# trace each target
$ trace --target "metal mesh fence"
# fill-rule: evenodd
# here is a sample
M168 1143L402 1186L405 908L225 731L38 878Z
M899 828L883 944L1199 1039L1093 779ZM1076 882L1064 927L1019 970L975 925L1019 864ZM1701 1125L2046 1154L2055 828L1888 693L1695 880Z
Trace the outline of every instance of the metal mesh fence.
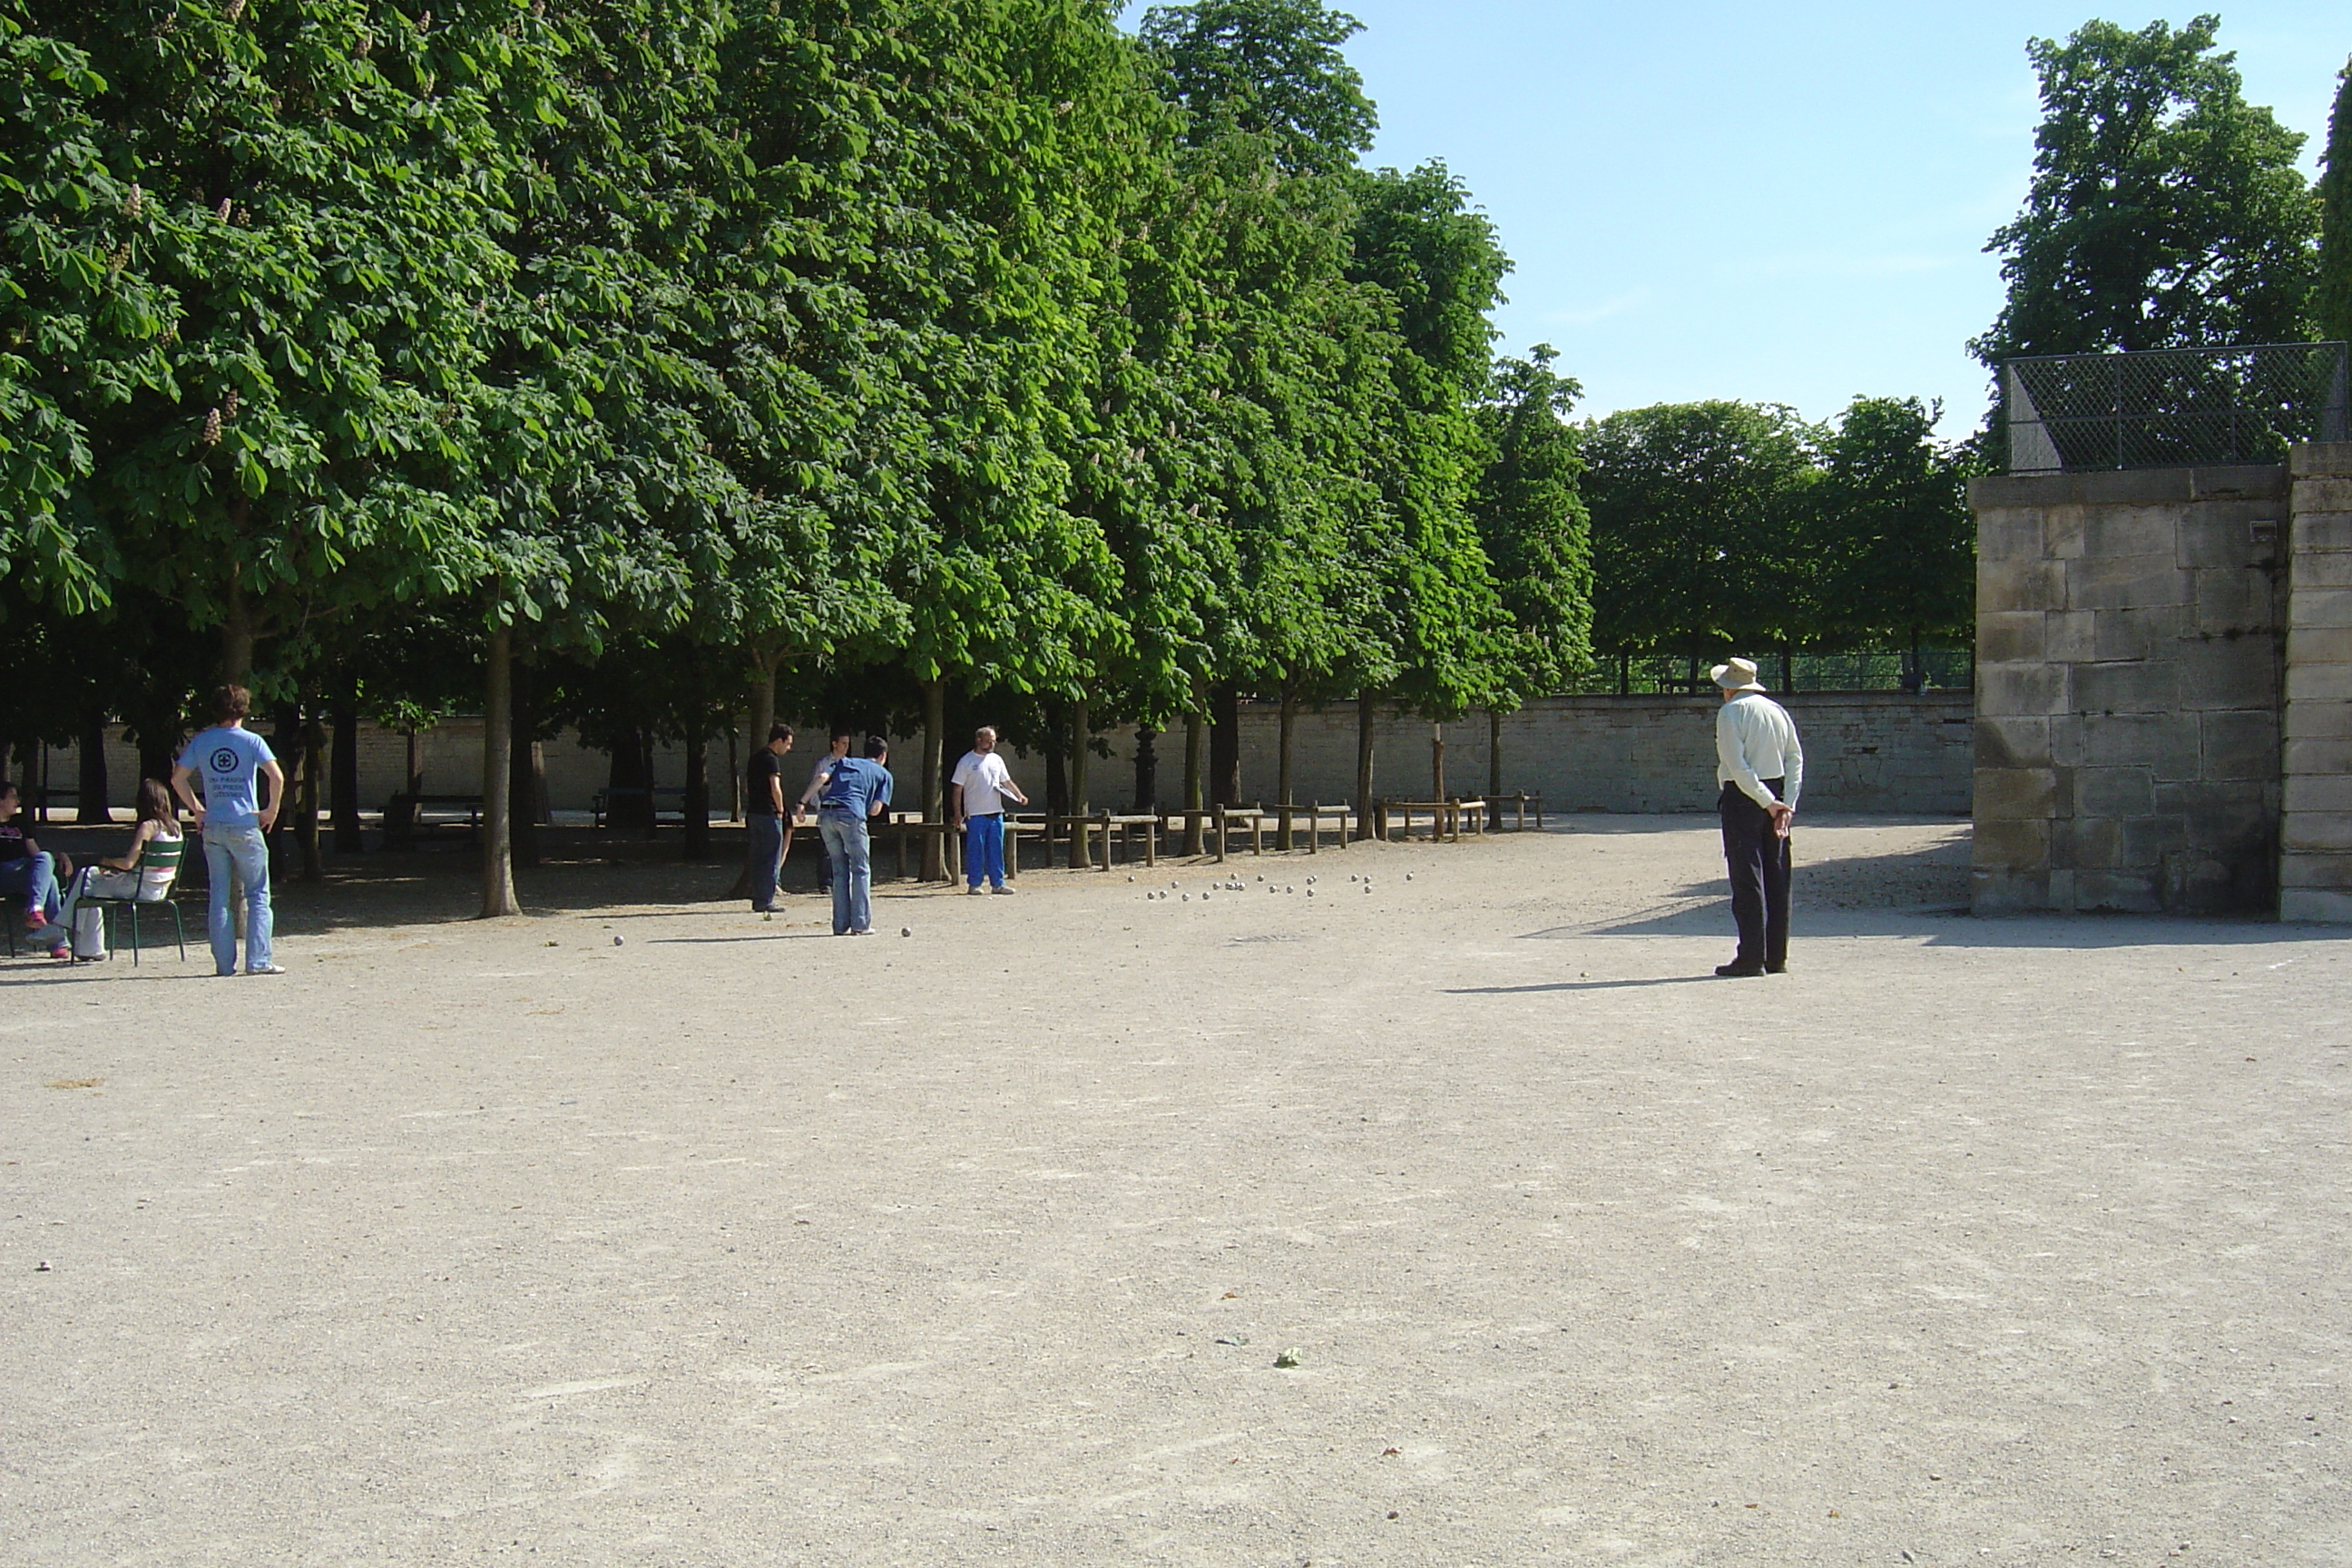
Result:
M2000 384L2011 474L2049 473L2280 461L2294 442L2346 440L2352 399L2345 342L2330 342L2017 358L2004 363Z
M1786 656L1757 654L1760 679L1776 692L1854 692L1970 689L1974 658L1969 648L1922 648L1916 679L1910 672L1907 655L1898 652L1864 651L1797 653ZM1706 672L1715 660L1675 657L1601 656L1589 672L1563 694L1711 694L1714 689Z

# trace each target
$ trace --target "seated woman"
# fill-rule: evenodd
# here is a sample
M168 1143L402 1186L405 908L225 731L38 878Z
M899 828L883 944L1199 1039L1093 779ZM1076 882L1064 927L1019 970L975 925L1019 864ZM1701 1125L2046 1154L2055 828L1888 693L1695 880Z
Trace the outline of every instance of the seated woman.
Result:
M72 931L78 906L84 898L135 899L143 888L166 886L176 874L177 863L158 867L145 852L151 843L177 845L183 838L177 815L166 787L156 779L142 780L138 799L138 821L132 844L126 856L99 861L78 871L68 885L59 923L66 931Z

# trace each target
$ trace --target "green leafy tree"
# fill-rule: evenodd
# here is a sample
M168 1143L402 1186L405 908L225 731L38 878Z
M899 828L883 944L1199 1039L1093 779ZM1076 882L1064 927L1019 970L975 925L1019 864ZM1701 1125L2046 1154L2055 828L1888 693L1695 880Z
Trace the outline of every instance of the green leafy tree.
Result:
M1266 138L1281 167L1291 173L1330 174L1349 169L1371 142L1378 119L1359 76L1341 48L1361 27L1357 19L1311 0L1198 0L1195 4L1152 7L1144 14L1139 37L1165 78L1164 92L1188 114L1190 139L1203 145L1233 132Z
M1808 635L1797 523L1810 504L1819 433L1786 407L1712 401L1627 410L1583 426L1579 447L1588 467L1582 491L1591 512L1595 575L1594 642L1611 654L1702 656L1783 646Z
M1994 234L1987 248L2001 255L2009 298L2000 316L1970 349L1989 365L2013 355L2301 340L2307 331L2319 208L2295 163L2305 138L2244 100L2233 55L2215 48L2219 18L2202 15L2178 30L2158 20L2136 32L2100 20L2086 24L2062 43L2036 38L2029 44L2043 109L2032 180L2023 210Z
M1385 436L1377 467L1388 517L1360 542L1360 555L1379 579L1377 620L1397 665L1391 690L1437 725L1501 694L1510 640L1507 617L1470 506L1492 452L1475 407L1491 377L1492 313L1509 264L1487 219L1440 163L1405 173L1384 169L1354 181L1360 213L1353 237L1352 276L1379 289L1393 310L1396 345L1385 357L1396 410L1380 422ZM1442 730L1433 728L1433 794L1444 795ZM1369 784L1370 758L1361 757L1359 784Z
M1509 708L1559 688L1589 667L1591 648L1593 574L1590 520L1580 489L1585 466L1568 416L1580 388L1553 369L1558 354L1549 345L1537 345L1527 359L1505 358L1496 363L1492 388L1477 408L1490 452L1471 508L1510 624L1508 651L1496 673L1496 703Z
M2323 213L2317 285L2315 290L2313 314L2320 337L2336 341L2352 341L2352 62L2340 74L2332 110L2318 194Z
M139 184L152 212L146 274L177 303L167 328L169 381L122 399L89 422L97 460L91 493L127 578L173 598L195 625L218 627L223 674L248 677L258 640L316 634L320 620L389 602L417 603L459 591L477 575L478 509L457 479L478 444L470 387L484 353L479 306L503 289L503 258L494 239L491 81L499 35L455 24L431 29L396 7L354 0L277 0L273 4L178 8L160 26L145 5L103 4L61 14L107 89L94 100L107 166Z
M110 601L121 565L90 483L100 456L93 447L92 426L134 397L163 398L172 384L168 346L177 303L152 278L153 234L169 218L120 163L121 154L100 116L110 88L84 49L61 37L34 34L16 16L0 16L0 583L18 589L20 613L86 615ZM0 593L0 619L12 596Z
M1975 608L1974 529L1965 493L1969 465L1963 452L1937 441L1933 429L1941 411L1913 398L1856 398L1821 441L1822 479L1810 491L1808 511L1798 531L1811 605L1806 637L1852 647L1896 647L1906 652L1906 674L1916 683L1923 641L1970 636Z

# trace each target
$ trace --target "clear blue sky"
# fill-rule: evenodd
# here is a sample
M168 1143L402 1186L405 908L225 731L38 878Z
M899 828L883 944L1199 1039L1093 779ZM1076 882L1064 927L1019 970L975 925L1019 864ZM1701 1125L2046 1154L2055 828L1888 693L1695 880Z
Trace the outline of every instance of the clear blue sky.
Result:
M1712 396L1788 403L1811 418L1827 417L1857 394L1942 397L1947 435L1965 434L1982 413L1985 378L1962 346L1999 310L2001 282L1984 239L2019 206L2030 172L2038 108L2025 40L2063 36L2094 16L2136 27L2160 15L2178 26L2201 9L2220 10L2222 47L2235 49L2249 99L2308 135L2304 166L2314 174L2336 75L2352 51L2352 0L2280 0L2172 9L1995 0L1952 4L1589 4L1580 0L1335 0L1366 25L1349 50L1381 114L1372 163L1405 166L1441 157L1492 217L1516 266L1498 321L1507 351L1549 341L1585 389L1582 414Z

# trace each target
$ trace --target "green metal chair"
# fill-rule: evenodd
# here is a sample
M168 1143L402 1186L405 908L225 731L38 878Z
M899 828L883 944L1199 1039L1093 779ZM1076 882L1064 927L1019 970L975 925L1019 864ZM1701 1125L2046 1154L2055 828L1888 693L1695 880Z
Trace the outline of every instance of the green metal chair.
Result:
M139 889L129 898L86 895L80 901L81 907L97 907L106 911L110 952L114 945L121 922L116 911L127 911L130 920L134 966L140 963L140 912L142 906L160 904L173 912L180 958L185 960L184 921L180 904L172 897L186 841L185 837L178 840L152 839L143 847L135 873L140 879ZM158 879L151 879L150 873L159 871L168 873Z

